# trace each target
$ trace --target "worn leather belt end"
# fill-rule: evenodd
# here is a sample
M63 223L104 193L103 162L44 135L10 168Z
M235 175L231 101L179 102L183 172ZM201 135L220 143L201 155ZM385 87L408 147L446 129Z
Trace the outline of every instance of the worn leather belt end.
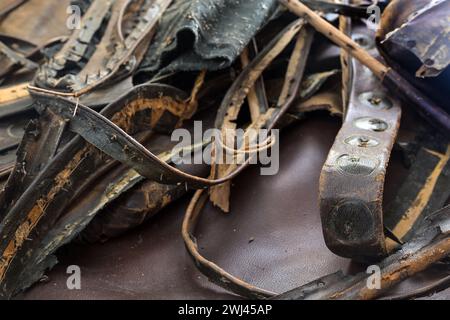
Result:
M347 110L342 127L338 134L329 154L321 174L320 187L320 207L323 230L325 241L330 250L341 256L363 261L377 259L387 254L383 220L383 193L386 170L393 145L398 132L401 113L399 102L390 95L372 73L357 61L353 61L351 66L353 73L353 83L349 86L351 90ZM374 37L365 28L356 28L353 33L353 38L362 44L375 55Z

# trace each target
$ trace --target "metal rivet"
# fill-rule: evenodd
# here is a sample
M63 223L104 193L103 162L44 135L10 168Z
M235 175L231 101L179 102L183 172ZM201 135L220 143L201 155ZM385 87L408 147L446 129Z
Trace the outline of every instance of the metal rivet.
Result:
M430 66L434 65L435 61L432 59L426 59L424 63L425 65Z
M345 139L345 143L346 143L353 146L362 147L374 147L378 145L379 145L379 143L376 139L366 136L352 136Z
M367 50L368 50L374 47L375 45L374 39L371 38L366 35L362 34L354 34L352 37L353 40L361 47Z
M337 159L337 164L340 170L346 173L354 175L370 175L379 165L379 160L362 156L345 154L341 156Z
M357 119L354 121L354 125L358 128L365 130L370 130L376 132L382 132L388 129L388 124L384 121L380 119L368 117L364 117Z
M392 107L392 103L390 99L387 98L384 94L380 93L368 92L366 92L359 95L359 101L365 105L372 108L379 109L377 110L389 109Z
M368 207L364 203L359 200L347 200L337 205L333 208L328 225L330 229L340 241L347 243L359 242L365 239L370 239L374 233L375 225L374 217Z

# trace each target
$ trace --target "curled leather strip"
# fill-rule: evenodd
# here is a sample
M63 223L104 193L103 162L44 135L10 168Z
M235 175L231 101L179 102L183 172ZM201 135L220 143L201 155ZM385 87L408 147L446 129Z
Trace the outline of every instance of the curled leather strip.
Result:
M46 246L44 239L47 233L60 217L68 203L88 186L88 180L95 179L96 175L113 163L111 159L87 143L81 137L76 137L61 150L45 167L15 202L2 221L0 227L1 236L4 240L0 245L0 296L9 297L37 280L45 269L55 264L51 256L40 257L39 252L47 252L39 246ZM155 129L160 125L162 129L171 130L168 126L173 126L179 122L179 115L173 114L178 110L184 110L187 97L184 93L172 87L159 85L142 86L136 88L119 99L101 112L130 134L140 134L134 130L143 130L143 126L136 126L136 123L147 124L149 130ZM54 103L53 99L49 101L37 98L35 107L41 112L48 110L47 103ZM95 172L86 180L86 172ZM51 244L65 239L52 239ZM24 266L31 269L24 272ZM172 109L167 109L168 104L172 105Z
M234 121L247 95L249 90L260 76L262 72L273 60L277 56L281 53L305 24L304 19L298 19L292 23L279 33L276 38L271 41L247 66L239 75L228 91L222 102L218 112L215 124L216 128L222 128L225 118L229 121ZM293 95L286 94L286 98L292 98Z
M103 242L119 235L141 224L156 214L165 207L189 192L184 184L170 185L164 185L153 181L147 180L135 171L124 166L120 166L96 182L95 191L86 192L79 196L79 201L75 200L68 210L72 220L77 224L86 219L90 223L82 222L87 227L77 229L83 229L76 239L81 242L93 243L99 241ZM180 150L174 148L174 142L170 141L170 137L163 135L151 136L146 146L157 154L163 160L170 162L174 155L180 154ZM186 166L186 170L193 173L206 176L209 167L207 165L201 166ZM183 152L191 154L197 152L203 152L204 143L183 148Z
M254 299L262 299L274 296L275 293L256 287L228 273L217 265L203 257L199 252L195 237L193 236L194 230L204 203L206 202L208 198L206 193L202 190L198 190L192 199L187 210L183 221L182 230L182 236L187 250L200 272L207 276L210 281L224 288L247 298Z
M45 92L38 88L31 87L32 94L42 100L50 101L48 108L65 119L69 120L70 129L103 152L116 160L129 166L148 179L166 184L186 183L191 188L202 188L223 183L237 176L251 162L251 158L227 176L217 179L208 179L188 174L165 163L104 116L81 104L63 97ZM228 92L219 110L216 125L220 127L225 116L233 106L241 104L246 95L246 84L239 87L236 83L241 84L241 80L252 84L258 77L250 71L261 61L265 61L265 57L276 52L280 53L301 28L304 22L300 19L289 26L256 57L253 63L249 65ZM268 127L269 132L288 109L296 95L291 95L286 103L278 109L271 121L273 125ZM181 115L187 110L177 110Z
M177 0L172 5L162 19L158 32L138 72L144 77L149 72L159 72L158 77L175 71L218 70L230 67L244 48L256 34L270 34L271 26L264 26L267 22L277 19L281 13L276 0L248 0L244 1L210 0L195 1ZM367 17L367 6L371 4L367 1L353 5L345 5L331 1L308 0L307 2L315 9L325 13L338 12L351 16ZM286 14L285 19L291 19ZM216 37L225 34L229 36Z
M203 206L207 198L207 194L202 190L198 190L192 199L187 210L183 221L182 230L182 236L186 247L197 268L211 281L224 288L247 298L256 299L261 299L274 296L274 293L254 286L230 274L214 263L208 260L199 253L194 234L195 226L198 220ZM305 63L309 52L313 34L312 29L302 29L291 57L285 77L284 85L278 102L282 104L281 109L284 110L289 108L297 95L303 75ZM277 124L280 117L275 117L269 121L268 127L272 128ZM241 98L229 99L232 101L239 101L232 104L233 107L238 106L240 101L242 104L242 96L237 96ZM239 77L234 86L240 85ZM255 64L259 61L256 57Z
M236 121L245 98L248 97L252 123L245 131L243 144L241 149L247 149L247 144L254 143L257 135L251 136L254 131L268 126L270 130L274 127L269 125L273 117L279 117L280 110L286 110L294 98L298 89L306 62L306 57L299 56L310 49L312 38L312 33L307 31L302 20L297 20L286 28L247 65L233 84L223 100L219 110L215 125L222 130L219 144L224 146L226 150L235 149L228 147L236 138L234 133L237 127ZM252 95L252 86L259 96L266 94L260 91L264 88L258 85L258 81L262 81L261 74L285 48L298 32L296 44L288 66L287 72L277 104L274 108L266 108L263 114L256 104L257 103ZM229 209L230 180L217 186L212 187L210 191L210 200L227 213ZM237 164L216 164L220 159L215 159L219 156L213 152L213 163L211 171L211 177L219 179L230 175L236 168ZM237 153L234 163L242 163L245 159L245 151ZM257 146L249 156L249 163L261 148ZM274 138L270 137L271 143L275 143Z
M202 188L210 184L219 183L222 181L211 181L207 179L187 174L175 168L164 162L112 122L102 115L87 107L81 104L77 105L74 101L59 97L57 98L40 93L35 96L51 98L54 101L48 108L70 121L70 129L80 135L85 140L116 160L133 168L141 175L151 180L167 184L186 183L191 187L198 188Z
M190 202L183 220L182 229L181 233L187 250L199 271L209 278L209 280L214 283L241 296L251 299L265 299L275 297L276 293L252 285L237 277L229 273L213 262L201 255L198 248L197 240L194 235L196 225L200 217L203 206L208 199L208 196L205 190L197 190ZM313 109L316 110L323 109L324 106ZM302 112L308 112L308 110L302 110Z
M93 175L97 178L87 180L93 180L84 191L76 192L77 196L66 209L65 213L47 236L45 243L54 243L41 251L41 256L48 254L55 248L60 246L61 239L67 241L81 232L78 240L84 242L104 241L120 234L142 223L166 206L188 192L188 190L184 184L170 185L164 185L153 181L149 181L127 166L117 164L105 174L99 174L97 169ZM162 161L171 162L174 156L183 153L192 154L196 152L203 152L206 141L181 148L176 147L168 135L152 131L144 140L139 139L143 145L157 155ZM202 86L205 75L202 71L196 81L190 97L185 103L188 110L194 111L197 103L197 95ZM133 121L137 130L149 126L136 117ZM187 171L198 174L203 174L203 170L199 170L198 166L187 166ZM208 120L213 115L206 112ZM205 120L203 114L200 119ZM166 128L168 132L171 128ZM184 119L180 118L180 122Z

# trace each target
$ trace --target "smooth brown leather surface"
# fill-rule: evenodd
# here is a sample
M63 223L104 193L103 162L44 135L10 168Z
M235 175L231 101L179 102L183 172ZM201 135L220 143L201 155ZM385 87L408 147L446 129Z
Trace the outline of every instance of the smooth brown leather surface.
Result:
M323 241L318 204L318 188L320 171L340 125L340 120L322 114L312 116L282 133L280 151L280 172L274 176L260 176L258 167L252 166L233 182L230 214L224 214L208 205L205 208L196 233L202 253L234 275L269 290L283 292L340 269L346 272L356 272L364 270L361 266L339 257L330 252ZM71 245L62 249L59 255L61 263L48 273L48 280L35 286L18 298L33 299L233 299L237 297L212 284L196 270L186 251L180 234L182 217L189 201L188 197L170 206L159 215L126 235L103 244L85 246ZM447 272L433 269L401 285L393 294L405 292ZM67 275L65 271L68 265L80 265L82 275L82 289L70 291L66 286ZM401 174L399 159L394 154L392 162L385 199L396 188L392 181L399 181ZM446 290L430 298L435 299L450 298L450 291Z

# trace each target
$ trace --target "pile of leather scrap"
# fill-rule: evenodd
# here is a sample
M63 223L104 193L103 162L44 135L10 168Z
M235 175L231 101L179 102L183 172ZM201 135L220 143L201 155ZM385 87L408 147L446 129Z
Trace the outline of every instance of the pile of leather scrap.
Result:
M128 298L373 299L450 298L450 67L448 22L450 18L450 0L403 0L381 1L354 0L2 0L0 8L0 299ZM67 286L67 266L80 266L83 286L74 289ZM195 137L188 143L180 144L183 134ZM253 135L261 130L268 134L262 139Z

